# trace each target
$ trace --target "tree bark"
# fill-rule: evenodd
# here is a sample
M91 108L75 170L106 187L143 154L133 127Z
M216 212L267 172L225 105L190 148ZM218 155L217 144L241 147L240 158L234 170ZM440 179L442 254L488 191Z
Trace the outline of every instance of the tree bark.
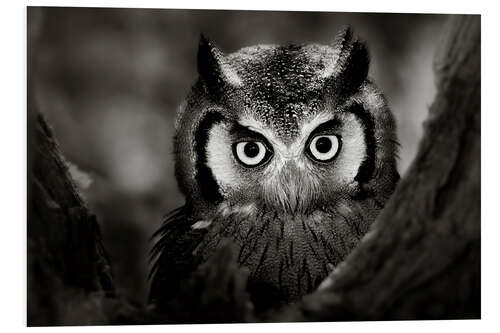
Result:
M28 176L28 226L27 231L28 243L28 321L30 325L62 324L72 315L67 306L79 306L74 303L75 299L82 301L91 293L113 294L114 289L111 274L111 266L103 246L96 218L88 210L77 191L50 131L41 115L29 113L34 122L33 135L30 139L32 160Z
M323 283L318 291L303 298L300 302L270 317L269 321L307 321L474 318L480 318L480 16L454 16L450 21L435 61L437 95L425 124L425 133L415 160L381 214L361 243ZM90 213L72 181L50 129L36 109L31 85L28 81L29 94L28 113L28 283L28 326L163 322L148 309L136 309L114 292L110 262L103 246L96 218ZM239 283L238 295L243 295L244 283Z

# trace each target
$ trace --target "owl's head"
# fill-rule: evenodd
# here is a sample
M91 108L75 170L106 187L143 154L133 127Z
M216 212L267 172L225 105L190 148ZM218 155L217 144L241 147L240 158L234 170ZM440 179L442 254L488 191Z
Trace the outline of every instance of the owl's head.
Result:
M363 200L368 197L383 203L392 192L398 176L396 169L396 144L394 120L382 95L368 78L369 58L366 46L353 36L350 28L345 28L331 45L261 45L248 47L227 55L202 36L198 52L198 65L199 79L177 114L175 147L176 159L176 172L180 187L197 218L205 218L222 207L238 207L243 210L257 210L263 208L280 212L308 214L323 207L332 206L340 199Z

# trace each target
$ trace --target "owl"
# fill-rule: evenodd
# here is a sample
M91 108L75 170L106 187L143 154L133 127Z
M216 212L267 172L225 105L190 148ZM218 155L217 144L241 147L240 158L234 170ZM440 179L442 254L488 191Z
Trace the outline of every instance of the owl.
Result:
M363 237L393 191L399 176L396 166L397 146L394 120L383 95L368 76L369 56L365 44L355 37L349 27L342 30L330 45L260 45L248 47L227 55L201 35L197 58L199 78L178 111L175 126L175 170L180 189L186 198L185 205L169 214L156 234L159 238L152 251L155 260L151 273L152 278L150 301L158 305L177 291L179 283L216 252L222 241L228 239L235 244L238 264L249 272L247 288L257 308L294 301L315 289L334 267L338 265Z

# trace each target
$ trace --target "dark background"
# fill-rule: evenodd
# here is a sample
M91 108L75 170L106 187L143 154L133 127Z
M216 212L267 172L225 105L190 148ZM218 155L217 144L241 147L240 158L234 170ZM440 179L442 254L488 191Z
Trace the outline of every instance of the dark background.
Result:
M341 25L351 24L357 34L368 43L371 54L370 75L384 92L396 117L401 147L399 169L403 175L416 152L422 132L422 124L435 92L432 70L432 60L442 26L447 17L443 15L330 13L140 9L39 8L29 7L28 12L28 60L31 66L29 86L33 86L39 108L52 126L62 151L70 164L70 169L91 209L97 215L113 265L116 284L121 292L139 302L145 302L148 289L147 283L149 236L160 225L162 214L181 205L184 200L178 191L173 171L172 139L175 110L196 79L196 52L200 32L212 38L223 51L232 52L244 46L263 43L311 42L328 43L332 41Z

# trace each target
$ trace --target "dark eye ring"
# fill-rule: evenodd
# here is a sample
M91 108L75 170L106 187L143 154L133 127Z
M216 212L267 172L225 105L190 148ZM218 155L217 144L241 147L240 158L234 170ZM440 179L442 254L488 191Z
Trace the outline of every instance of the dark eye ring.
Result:
M307 150L309 154L314 160L322 162L328 162L334 159L338 154L340 150L341 142L340 138L335 135L317 135L310 141Z

